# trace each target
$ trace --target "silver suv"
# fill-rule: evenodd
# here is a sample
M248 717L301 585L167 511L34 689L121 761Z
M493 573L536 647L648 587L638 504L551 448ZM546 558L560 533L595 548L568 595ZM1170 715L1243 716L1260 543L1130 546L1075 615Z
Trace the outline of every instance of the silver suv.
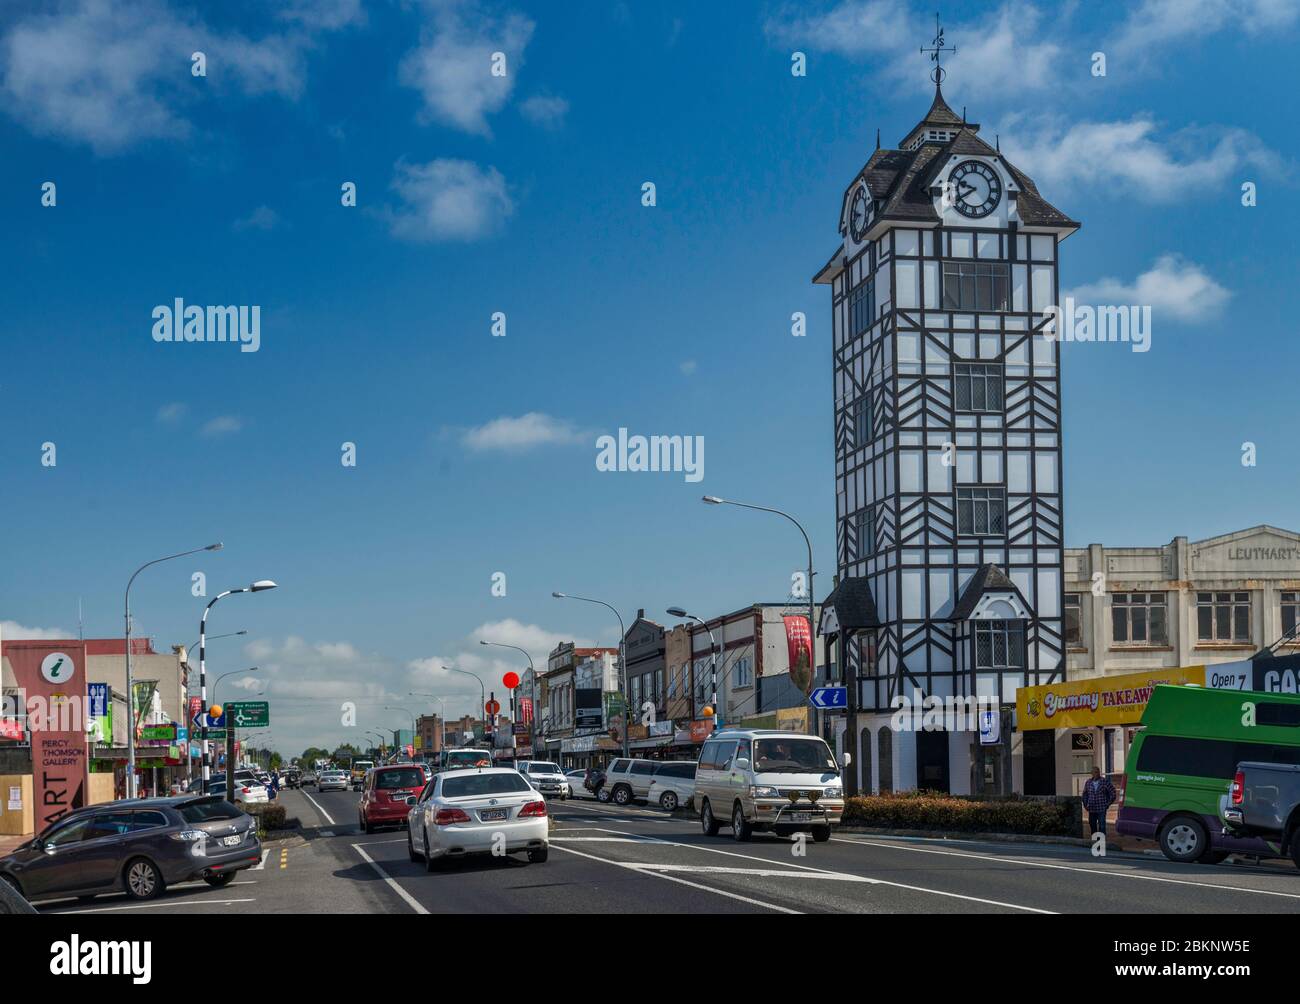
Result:
M568 778L564 775L559 766L553 762L533 761L518 761L515 766L518 771L525 776L536 790L545 796L553 796L565 800L570 794Z
M611 763L606 772L605 782L598 796L603 801L611 801L619 805L626 805L635 802L645 804L648 800L651 783L658 769L669 764L688 763L692 761L661 761L626 758L618 758Z

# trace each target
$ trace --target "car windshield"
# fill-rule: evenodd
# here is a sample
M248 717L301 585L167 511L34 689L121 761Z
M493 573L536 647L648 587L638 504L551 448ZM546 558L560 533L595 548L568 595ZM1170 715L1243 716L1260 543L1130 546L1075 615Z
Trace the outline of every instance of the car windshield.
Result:
M760 739L755 741L755 768L761 772L811 773L837 770L836 764L827 744L820 739L776 738L772 739Z
M522 776L516 773L501 774L469 774L446 777L440 794L445 798L471 797L524 792L531 791L530 786Z
M424 772L418 768L382 771L377 775L375 788L382 790L386 790L418 787L424 784Z
M561 772L556 764L547 762L532 762L529 767L529 771L533 773L552 774Z

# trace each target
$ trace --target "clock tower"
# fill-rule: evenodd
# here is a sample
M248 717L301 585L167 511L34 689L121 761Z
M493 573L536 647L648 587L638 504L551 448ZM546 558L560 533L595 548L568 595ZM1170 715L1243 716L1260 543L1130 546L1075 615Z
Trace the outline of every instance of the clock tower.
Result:
M1038 734L1017 734L1012 719L1017 688L1064 679L1062 447L1059 348L1046 327L1059 294L1059 247L1081 225L1048 203L1031 180L944 101L936 51L934 103L894 149L877 149L844 190L838 224L842 244L813 280L832 293L837 585L824 602L820 627L850 692L843 748L853 754L848 787L863 792L924 788L958 793L1005 794L1037 787L1054 752ZM957 712L925 720L918 705ZM979 725L969 712L974 706L991 711Z

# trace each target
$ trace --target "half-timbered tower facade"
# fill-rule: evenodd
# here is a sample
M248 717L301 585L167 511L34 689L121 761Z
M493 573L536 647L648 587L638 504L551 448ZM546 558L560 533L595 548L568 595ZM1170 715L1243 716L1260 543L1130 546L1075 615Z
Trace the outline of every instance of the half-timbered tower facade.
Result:
M838 589L826 601L820 631L834 644L851 692L845 747L855 752L856 780L863 790L930 788L960 792L1010 789L1010 740L983 752L977 732L897 730L889 724L900 699L982 697L1013 706L1017 687L1061 680L1064 666L1062 459L1059 346L1045 329L1059 290L1058 255L1061 242L1080 226L1043 199L1034 183L947 105L937 84L932 107L895 149L877 149L845 190L838 220L843 244L813 281L831 286Z

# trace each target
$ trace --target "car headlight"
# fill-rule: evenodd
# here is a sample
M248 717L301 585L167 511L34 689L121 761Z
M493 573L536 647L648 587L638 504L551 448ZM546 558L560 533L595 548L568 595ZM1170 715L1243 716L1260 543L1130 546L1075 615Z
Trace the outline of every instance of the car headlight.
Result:
M750 791L751 798L777 798L781 797L779 791L776 787L768 786L751 786Z
M843 791L842 787L836 786L826 787L824 791L824 797L834 799L843 798Z

